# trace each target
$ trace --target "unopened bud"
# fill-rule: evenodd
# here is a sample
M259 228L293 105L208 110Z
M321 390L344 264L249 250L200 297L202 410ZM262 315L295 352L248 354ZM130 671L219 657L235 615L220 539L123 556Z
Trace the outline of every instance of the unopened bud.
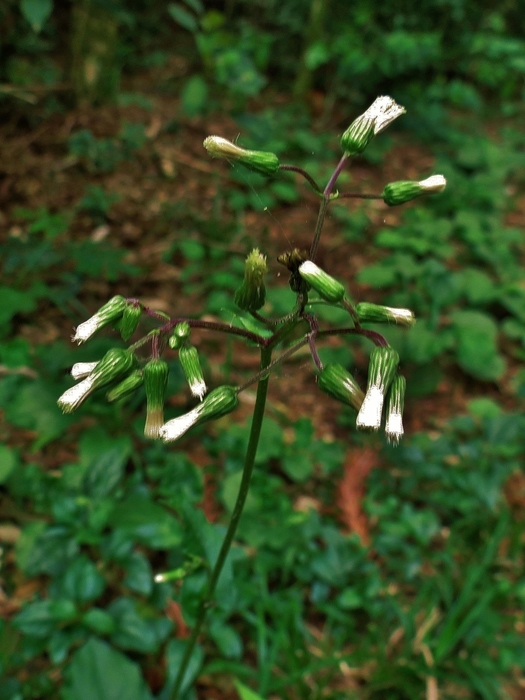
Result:
M126 341L133 335L137 328L142 314L142 307L138 304L131 303L126 305L121 318L117 326L123 340Z
M149 361L144 367L143 371L147 405L146 421L144 431L145 436L151 438L158 438L160 429L164 422L164 401L169 369L167 363L160 358L156 358Z
M138 369L132 372L124 379L114 387L106 394L106 398L110 403L128 396L136 391L143 383L143 371Z
M268 176L274 175L279 168L279 158L273 153L260 151L246 150L227 140L219 136L208 136L203 143L210 156L216 157L238 162L250 170Z
M387 401L385 431L388 441L398 445L400 439L404 433L402 419L404 404L404 400L406 385L406 381L403 376L397 375L392 381Z
M162 426L160 430L160 437L164 440L168 442L176 440L188 431L193 426L204 422L210 420L216 419L234 410L238 403L237 388L232 386L221 386L211 391L198 406L185 414L169 421Z
M197 350L193 345L186 344L179 349L179 360L190 389L192 395L202 399L205 394L207 389Z
M234 300L238 307L243 310L250 311L256 311L264 306L266 293L264 282L264 277L267 271L266 258L256 247L247 257L245 263L244 279L242 284L235 293Z
M339 401L352 406L357 412L361 408L365 395L364 393L350 373L345 370L341 365L333 363L334 364L327 364L321 371L318 377L318 386L326 393Z
M364 323L394 323L400 325L409 327L414 325L416 320L413 312L409 309L395 308L388 307L365 302L361 302L356 305L355 309L360 321Z
M183 346L186 340L189 338L191 331L190 325L185 321L176 325L171 336L168 341L169 347L173 349L177 349Z
M441 175L435 175L421 181L398 181L387 184L383 190L382 197L385 203L390 206L400 205L410 201L424 194L429 194L442 192L446 186L446 179Z
M375 347L371 354L370 359L368 376L367 391L356 421L357 429L365 429L378 430L381 424L382 411L385 395L396 373L399 357L398 353L390 346L384 347Z
M100 329L118 320L122 315L126 307L126 301L122 296L116 295L104 305L90 318L86 321L80 324L76 329L75 334L72 338L73 342L82 343L86 341Z
M371 106L360 116L352 122L341 138L341 145L344 152L348 157L363 152L373 137L382 131L394 120L406 111L391 98L387 96L383 96L377 98Z
M332 303L337 303L342 299L345 293L345 288L341 283L329 275L311 261L305 261L299 267L299 272L302 278L324 299Z

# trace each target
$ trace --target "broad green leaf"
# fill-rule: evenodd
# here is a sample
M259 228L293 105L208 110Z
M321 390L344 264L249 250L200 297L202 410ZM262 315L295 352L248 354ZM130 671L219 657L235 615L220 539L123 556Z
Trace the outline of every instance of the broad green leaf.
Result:
M455 311L451 317L457 344L457 360L461 367L470 374L480 379L496 381L504 374L506 367L505 359L499 354L497 346L497 327L492 318L483 313L475 311Z
M71 416L67 416L62 414L56 403L57 395L57 385L40 380L34 380L24 385L6 408L6 416L7 420L17 426L38 433L32 448L36 449L51 442L64 433L73 420Z
M124 580L124 585L128 586L131 590L144 595L150 595L153 585L153 578L150 564L147 558L142 554L138 552L133 552L130 557L123 561L122 564L126 572L126 576Z
M120 529L126 534L154 549L170 549L180 544L182 537L182 530L179 521L164 508L145 497L134 494L117 504L110 516L109 521L112 526Z
M93 462L86 470L84 477L84 489L86 494L94 499L99 499L108 495L119 483L123 475L124 467L129 455L129 451L126 444L122 450L122 446L117 446L113 448L93 461Z
M13 470L19 461L15 452L4 445L0 445L0 484L5 482L9 475Z
M152 696L148 689L137 664L101 640L92 638L75 653L67 671L66 690L71 698L78 700L152 700Z
M100 596L106 587L106 581L104 577L98 570L95 564L85 555L80 555L72 561L61 577L59 583L62 594L67 597L80 603L94 600Z
M122 648L144 653L152 653L158 650L159 646L169 634L173 626L172 622L168 618L155 619L141 614L134 600L123 597L113 602L107 609L115 621L115 630L111 637L111 643Z
M53 9L53 0L21 0L20 5L20 9L24 17L29 23L34 31L38 33L40 31L51 14Z
M185 652L187 641L185 640L174 639L169 642L166 652L167 666L167 681L165 686L159 696L158 700L171 700L171 691L173 687ZM182 699L195 680L202 665L204 656L201 645L196 645L193 651L182 682L180 692L180 696Z

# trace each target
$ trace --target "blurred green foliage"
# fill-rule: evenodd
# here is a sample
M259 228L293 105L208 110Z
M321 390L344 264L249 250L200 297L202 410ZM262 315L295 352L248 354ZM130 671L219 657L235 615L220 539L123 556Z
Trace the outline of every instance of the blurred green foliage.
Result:
M309 417L287 420L276 410L266 423L256 473L238 539L223 574L203 645L197 649L185 681L185 700L196 699L195 677L230 678L241 700L269 697L413 700L426 697L429 678L435 678L442 698L500 699L503 681L525 674L521 628L525 593L520 513L504 495L510 479L522 484L525 425L523 414L503 409L493 396L510 403L525 396L525 377L515 370L525 357L525 287L522 232L507 222L523 182L525 139L521 124L499 119L519 114L525 75L524 17L518 2L483 5L472 0L434 0L421 11L421 3L327 3L316 31L305 31L312 19L308 2L237 0L222 3L118 1L105 4L119 23L116 61L125 74L167 65L177 43L188 64L183 77L164 77L158 90L180 94L181 113L192 119L220 107L234 109L246 145L281 152L320 179L337 140L322 125L385 91L408 108L407 132L419 137L450 184L443 196L403 212L401 227L380 226L357 281L380 292L385 303L413 308L420 320L409 336L389 330L407 372L415 406L447 376L475 379L480 396L440 431L411 435L399 449L383 448L382 467L371 472L363 505L372 525L369 546L346 534L326 508L298 507L298 493L332 506L352 432L345 441L318 439ZM0 623L0 700L125 698L167 700L185 647L168 613L175 601L190 626L225 527L209 521L198 507L206 488L202 470L183 452L141 440L141 397L111 407L94 396L79 417L61 415L55 398L68 386L67 370L79 356L66 340L39 343L17 333L43 310L76 323L86 312L79 300L85 284L101 279L122 291L140 272L113 243L73 237L72 226L78 212L104 223L118 197L99 179L126 166L146 143L143 125L124 122L115 137L98 138L88 127L73 131L65 148L89 180L76 204L57 212L45 206L19 208L12 216L22 234L7 237L3 248L0 323L0 405L14 439L0 448L1 517L21 530L16 546L4 545L2 587L15 601L25 582L38 582L21 607ZM251 242L242 212L296 202L301 190L291 176L264 186L233 171L229 187L219 190L211 217L169 202L158 215L166 226L175 219L180 231L163 255L181 268L181 293L205 299L205 311L232 320L232 294L242 277L242 260L229 252L230 241ZM68 97L52 99L53 89L68 77L64 51L70 5L46 0L8 0L1 5L0 110L28 114L30 120L68 107ZM239 482L248 426L225 423L212 436L198 431L224 511L230 512ZM324 92L323 110L314 128L307 109L273 105L272 94L289 89L306 65L310 88ZM366 206L352 217L340 206L334 209L344 242L371 247ZM276 314L287 308L284 287L268 297ZM120 94L119 104L149 105L145 95ZM101 337L85 353L96 359L111 341ZM33 85L49 87L40 105L28 100ZM382 163L388 141L367 154L368 163ZM154 581L161 571L176 571L171 582ZM172 371L169 395L175 394L182 384ZM52 468L46 450L56 449L61 461ZM492 119L483 129L479 117Z

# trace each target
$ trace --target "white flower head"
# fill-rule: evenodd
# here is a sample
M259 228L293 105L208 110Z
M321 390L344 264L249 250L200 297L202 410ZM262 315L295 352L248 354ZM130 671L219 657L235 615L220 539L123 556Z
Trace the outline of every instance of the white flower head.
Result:
M193 396L198 397L201 401L206 393L207 389L206 382L202 379L195 379L189 382L190 391Z
M70 372L71 376L76 380L84 379L86 377L94 370L98 363L99 362L80 362L73 365Z
M88 376L87 378L65 391L60 397L57 402L59 406L64 413L71 413L76 410L89 395L94 388L94 384L95 380L92 376Z
M373 123L373 129L375 136L382 131L393 121L398 117L406 112L405 108L397 104L394 99L388 96L379 96L374 102L366 111L362 116L366 119L370 119Z
M416 321L414 313L409 309L399 308L385 307L386 310L392 321L398 324L405 326L413 326Z
M373 385L368 388L357 417L356 426L359 429L370 429L375 431L379 430L381 423L382 412L384 400L384 392L378 385Z
M391 412L387 417L385 428L385 432L388 440L392 443L397 445L404 433L403 425L402 420L402 414L399 412Z
M422 187L425 193L436 193L441 192L445 189L446 185L446 180L443 175L437 174L418 182L419 186Z
M246 154L246 150L240 147L224 138L219 136L211 135L204 140L203 144L209 155L213 157L226 158L231 158L235 159Z
M103 319L97 314L95 314L76 328L74 336L72 337L72 341L80 344L87 341L90 338L101 328L105 325Z
M165 442L175 441L183 435L198 422L202 408L202 404L198 406L186 413L165 423L159 430L159 435Z

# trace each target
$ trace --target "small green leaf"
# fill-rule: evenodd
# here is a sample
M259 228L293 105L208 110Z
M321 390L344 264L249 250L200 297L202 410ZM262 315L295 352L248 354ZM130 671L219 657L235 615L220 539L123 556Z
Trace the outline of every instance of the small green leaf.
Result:
M39 638L44 638L50 635L56 626L56 618L52 611L53 601L48 600L32 602L24 608L15 618L13 623L15 627L25 634Z
M38 33L52 13L53 7L53 0L21 0L20 9L24 17L31 26L34 31Z
M483 313L475 311L455 311L451 318L455 332L457 347L457 360L461 367L470 374L480 379L496 381L505 373L506 363L503 357L499 354L497 346L497 326L491 317Z
M86 602L94 600L100 596L106 587L106 581L93 562L86 555L81 555L75 558L65 571L59 582L60 588L63 595L78 602Z
M138 665L102 641L93 637L81 648L74 655L68 670L68 681L65 688L75 700L93 700L97 698L108 700L153 700L140 671Z
M9 475L14 469L18 462L16 453L4 445L0 445L0 484L5 482Z
M172 18L182 27L192 33L195 33L198 29L198 22L196 18L185 9L171 2L168 6L168 12Z
M128 586L131 590L144 595L150 595L153 585L153 578L150 564L147 558L138 552L133 552L128 559L122 562L126 572L126 576L124 580L124 585Z
M120 529L127 535L132 537L150 547L156 549L170 549L180 544L182 537L182 532L180 522L161 506L144 497L137 495L131 495L125 500L117 504L109 519L111 525Z
M123 597L116 600L108 607L108 611L114 619L116 628L111 637L111 643L124 649L145 653L152 653L157 651L160 645L169 634L173 625L169 619L153 619L142 616L134 600Z
M91 630L101 635L112 634L115 630L116 625L112 616L104 610L99 608L91 608L82 616L82 623Z
M180 97L182 110L186 116L193 117L201 115L206 111L208 103L208 87L204 79L200 75L195 75L188 79L183 86Z
M166 654L168 672L167 673L168 678L166 685L159 696L159 700L169 700L171 697L171 691L174 685L182 660L186 647L187 641L176 639L170 641L167 647ZM191 686L197 676L202 665L204 656L202 647L195 645L181 685L179 696L183 698L186 692Z
M240 700L264 700L264 698L260 695L243 684L239 681L235 679L234 683L237 691L239 695Z

